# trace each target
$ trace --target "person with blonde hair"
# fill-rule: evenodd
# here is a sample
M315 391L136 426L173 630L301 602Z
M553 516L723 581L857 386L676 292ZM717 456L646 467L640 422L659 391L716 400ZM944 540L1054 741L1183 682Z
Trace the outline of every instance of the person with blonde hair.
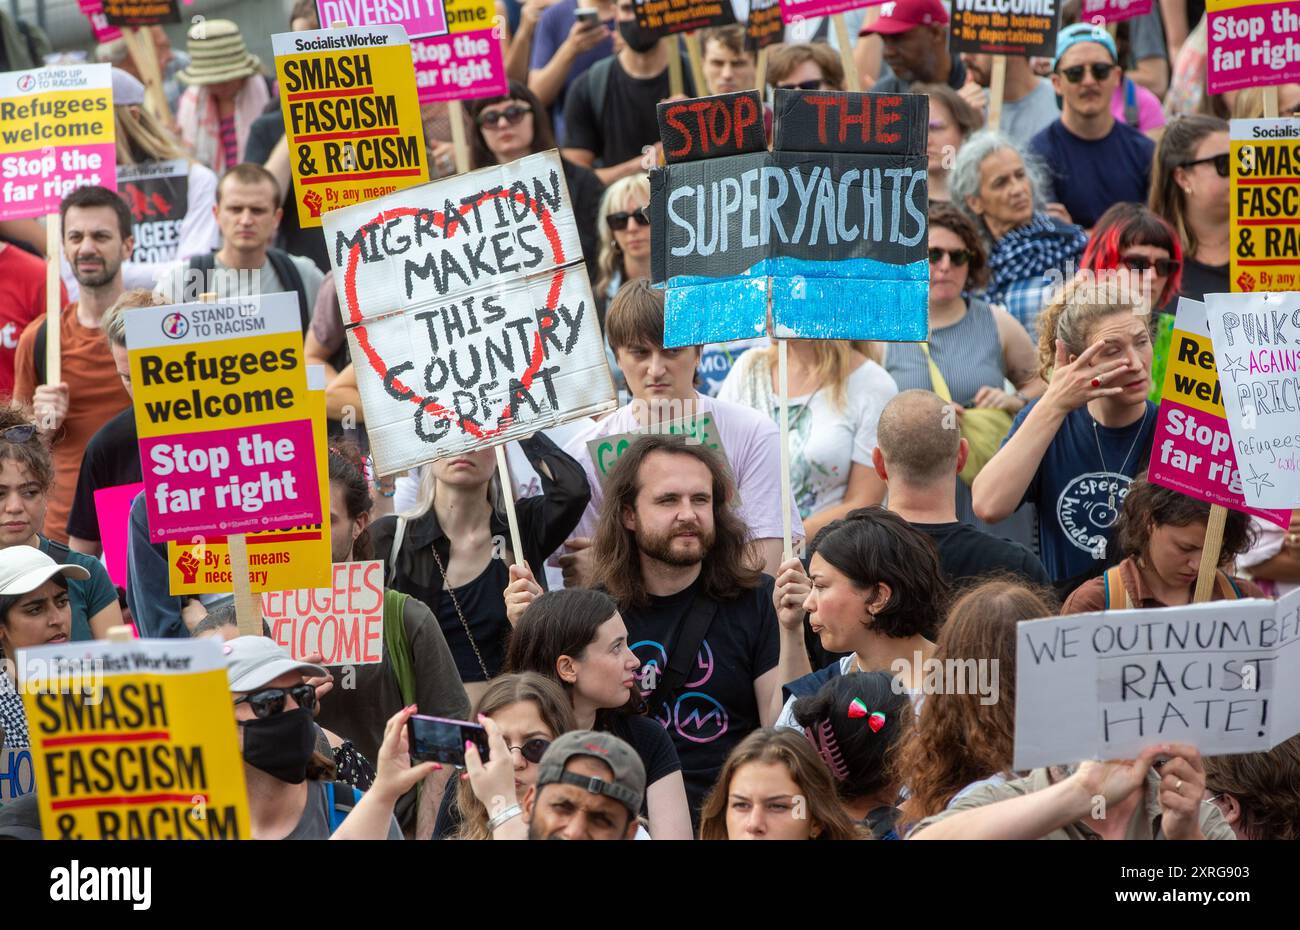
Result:
M1202 301L1205 294L1229 292L1230 226L1230 159L1228 122L1213 116L1194 115L1176 118L1168 124L1155 152L1149 206L1152 211L1170 223L1178 233L1184 255L1179 295Z
M144 107L144 87L136 78L121 69L113 69L113 94L119 190L127 202L138 229L159 206L134 183L135 177L161 168L160 162L183 161L188 163L183 183L185 206L175 247L161 260L146 259L149 246L137 240L132 260L123 264L124 286L128 288L152 288L171 262L209 253L220 247L221 239L214 211L218 178L212 170L189 156L181 142Z
M1113 562L1114 527L1134 476L1145 468L1155 431L1156 406L1148 400L1152 359L1152 315L1128 289L1108 286L1106 277L1095 274L1073 280L1043 313L1040 322L1040 373L1048 383L1047 391L1017 414L1005 443L975 478L972 490L974 513L987 523L1003 519L1028 500L1039 506L1039 539L1043 563L1062 597Z
M648 174L641 172L618 179L605 188L598 212L599 247L597 264L598 269L593 288L603 324L605 308L622 285L631 279L650 277L650 223L648 209L650 201L650 186Z

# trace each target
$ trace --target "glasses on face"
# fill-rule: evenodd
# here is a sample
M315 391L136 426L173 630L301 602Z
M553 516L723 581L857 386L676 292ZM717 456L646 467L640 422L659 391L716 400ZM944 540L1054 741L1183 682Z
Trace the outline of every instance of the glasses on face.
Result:
M526 761L533 764L539 764L551 741L539 737L528 740L520 746L507 746L510 751L518 750Z
M929 260L931 264L939 264L946 254L953 266L965 266L971 258L971 254L968 250L964 249L947 250L939 248L929 248Z
M1182 163L1181 167L1187 168L1191 168L1204 163L1213 163L1214 168L1219 177L1226 178L1230 176L1230 155L1226 153L1193 160Z
M634 211L620 211L609 214L606 219L610 229L614 231L623 231L627 229L630 221L634 220L638 226L645 227L649 226L651 222L645 208L640 208Z
M1133 255L1131 256L1122 256L1120 262L1127 268L1134 271L1143 272L1154 267L1156 275L1162 277L1167 277L1179 271L1181 267L1181 262L1171 259L1162 258L1154 259L1141 255Z
M479 126L483 128L496 128L501 118L505 118L508 125L516 125L532 112L530 107L517 104L513 104L503 109L486 109L479 114L477 120Z
M1111 63L1092 63L1088 65L1078 65L1062 69L1059 72L1072 84L1077 84L1082 81L1086 69L1090 68L1093 78L1099 83L1106 81L1110 74L1117 66Z
M0 430L0 437L7 441L15 443L23 443L29 441L36 433L38 428L34 425L25 424L13 426Z
M270 688L248 694L234 702L235 704L248 703L252 709L256 718L263 719L284 712L287 697L291 696L300 708L313 710L316 703L316 691L312 685L304 683L287 689L277 688Z
M822 83L822 79L812 79L796 83L778 83L776 86L781 89L811 91L816 91L821 89Z

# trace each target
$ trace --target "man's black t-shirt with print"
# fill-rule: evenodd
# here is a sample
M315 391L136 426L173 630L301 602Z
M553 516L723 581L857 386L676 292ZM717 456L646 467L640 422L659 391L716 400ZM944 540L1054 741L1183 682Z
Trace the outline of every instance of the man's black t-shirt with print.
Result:
M772 601L774 579L764 575L760 584L731 601L720 601L684 685L667 702L656 694L650 701L650 713L668 731L680 760L689 801L695 816L733 747L762 724L753 682L776 666L779 658L778 624ZM684 619L697 595L699 582L668 597L651 597L649 606L622 611L633 652L640 658L643 695L650 697L650 683L665 672Z
M1026 547L1014 541L997 537L960 522L939 524L912 523L912 526L930 537L937 549L941 568L947 579L953 586L962 586L980 577L1010 572L1020 576L1029 583L1048 586L1052 581L1039 559Z
M592 70L588 70L570 89L566 103L564 147L589 150L595 154L595 166L606 167L617 165L640 155L645 146L652 146L660 140L657 113L657 104L670 96L668 69L653 78L634 78L626 73L615 57L609 70L603 107L593 96ZM687 95L691 95L689 75L685 74Z

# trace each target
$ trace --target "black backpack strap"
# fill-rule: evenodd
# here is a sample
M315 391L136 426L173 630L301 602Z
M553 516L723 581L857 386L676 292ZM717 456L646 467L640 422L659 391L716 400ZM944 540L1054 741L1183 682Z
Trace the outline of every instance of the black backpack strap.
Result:
M703 594L698 594L687 611L683 620L666 669L647 703L659 700L670 701L687 679L717 611L717 602Z
M33 344L35 375L35 383L39 385L47 383L46 358L47 336L47 316L38 326Z
M605 108L605 99L608 87L610 75L614 60L614 56L609 56L598 61L588 69L589 94L593 113L597 124L601 123Z
M277 276L286 289L297 291L302 331L305 338L311 322L311 309L308 305L304 281L293 260L287 253L275 248L270 248L266 254Z

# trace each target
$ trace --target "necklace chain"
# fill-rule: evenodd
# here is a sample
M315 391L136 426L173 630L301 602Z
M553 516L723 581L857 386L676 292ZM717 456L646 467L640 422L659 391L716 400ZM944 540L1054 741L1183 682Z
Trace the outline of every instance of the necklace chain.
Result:
M1142 435L1149 408L1144 405L1143 416L1133 442L1120 467L1119 473L1123 475L1128 462ZM1109 473L1102 448L1100 444L1097 421L1090 413L1095 440L1101 465L1104 473ZM1111 490L1108 500L1108 505L1111 510L1115 510L1115 494Z
M451 600L454 608L471 646L484 676L484 680L490 680L491 676L487 669L470 628L452 588L447 579L446 572L435 548L431 547L432 553L443 579L443 590L447 593Z

